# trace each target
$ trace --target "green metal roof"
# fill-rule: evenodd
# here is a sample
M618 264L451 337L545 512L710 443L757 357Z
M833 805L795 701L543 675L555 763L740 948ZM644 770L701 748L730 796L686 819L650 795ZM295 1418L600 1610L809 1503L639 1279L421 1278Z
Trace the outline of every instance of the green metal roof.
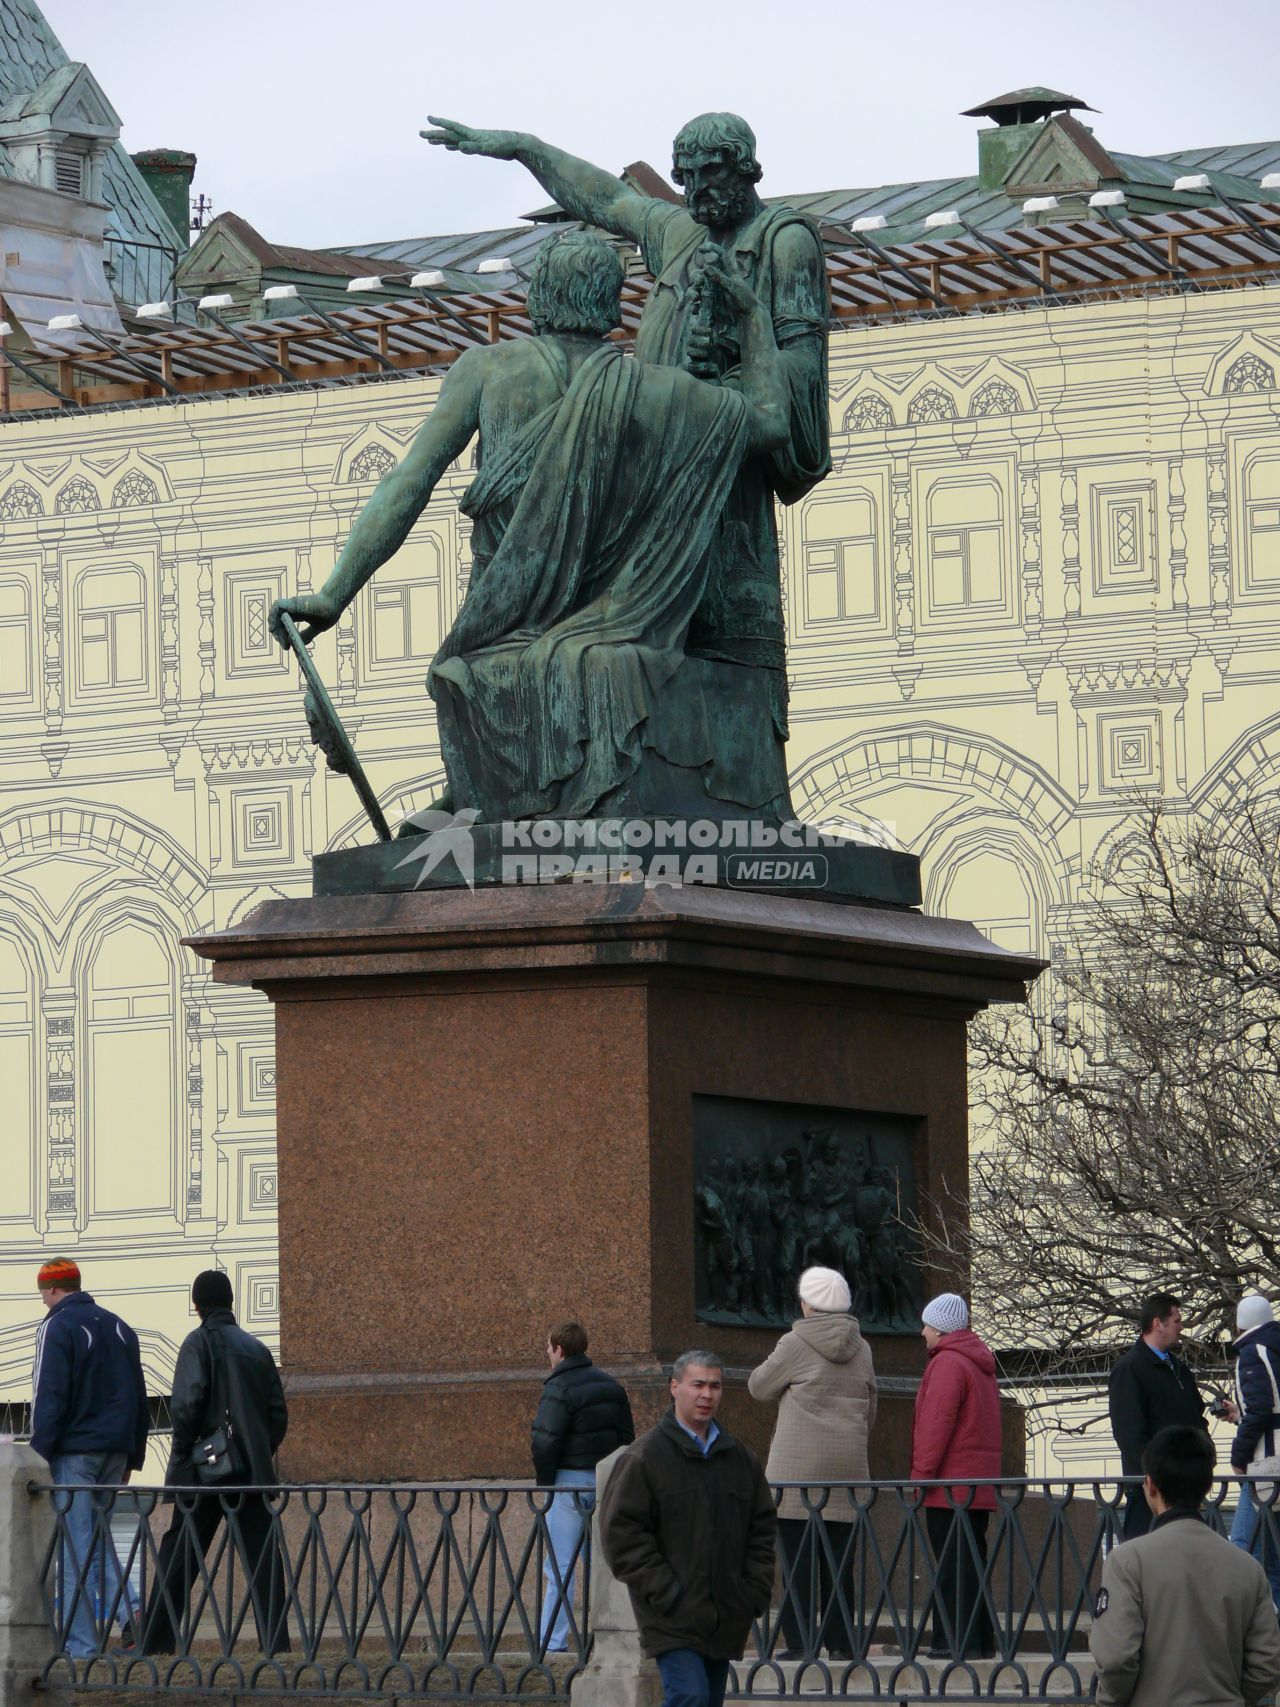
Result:
M37 88L52 76L73 64L34 0L0 0L0 107ZM160 243L182 251L186 245L185 234L179 236L124 147L117 142L105 157L103 173L104 196L109 205L106 234L126 241ZM142 266L155 275L152 295L158 297L164 289L168 271L158 254L150 259L142 251ZM0 146L0 177L14 176L4 149Z

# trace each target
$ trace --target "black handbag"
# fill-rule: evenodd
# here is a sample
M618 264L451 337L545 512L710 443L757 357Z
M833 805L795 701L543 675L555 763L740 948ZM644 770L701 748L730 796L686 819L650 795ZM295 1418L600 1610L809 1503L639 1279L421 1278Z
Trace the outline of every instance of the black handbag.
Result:
M220 1336L206 1328L205 1332L209 1345L215 1413L222 1420L209 1434L196 1442L192 1450L192 1459L196 1477L201 1484L215 1486L231 1480L236 1474L234 1447L234 1426L227 1403L224 1352Z

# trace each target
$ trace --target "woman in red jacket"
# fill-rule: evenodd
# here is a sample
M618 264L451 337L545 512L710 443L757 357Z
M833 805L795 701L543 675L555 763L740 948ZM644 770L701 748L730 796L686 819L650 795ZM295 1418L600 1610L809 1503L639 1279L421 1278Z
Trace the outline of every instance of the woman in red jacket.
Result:
M945 1292L929 1302L921 1313L928 1360L915 1403L911 1481L958 1483L926 1489L924 1502L927 1531L936 1562L932 1658L989 1657L994 1651L993 1627L983 1586L988 1518L996 1503L993 1488L965 1486L977 1480L999 1478L1001 1465L1001 1414L993 1353L969 1328L968 1307L959 1295Z

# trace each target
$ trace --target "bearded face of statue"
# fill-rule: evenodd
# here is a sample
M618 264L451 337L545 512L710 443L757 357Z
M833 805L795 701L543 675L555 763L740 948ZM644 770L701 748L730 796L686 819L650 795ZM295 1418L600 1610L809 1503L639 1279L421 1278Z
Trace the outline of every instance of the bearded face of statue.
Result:
M723 151L717 150L681 158L678 163L687 208L696 222L715 230L729 230L743 224L754 212L757 202L754 181L736 168Z

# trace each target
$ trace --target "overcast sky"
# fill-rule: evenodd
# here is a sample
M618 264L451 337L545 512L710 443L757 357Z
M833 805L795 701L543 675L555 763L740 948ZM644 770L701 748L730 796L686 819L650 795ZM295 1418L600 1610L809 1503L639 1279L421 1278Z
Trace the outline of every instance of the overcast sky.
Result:
M518 166L450 155L417 139L429 113L533 132L614 170L639 157L668 172L672 134L687 117L717 107L740 111L756 128L768 195L964 175L976 169L976 122L957 112L1012 88L1039 83L1077 95L1101 111L1090 121L1104 145L1138 154L1280 136L1275 0L1080 0L1051 5L1039 0L854 0L636 0L580 5L554 0L284 0L41 0L70 58L88 62L123 119L126 148L185 147L200 157L195 184L219 211L235 210L276 241L322 246L503 226L545 200Z

